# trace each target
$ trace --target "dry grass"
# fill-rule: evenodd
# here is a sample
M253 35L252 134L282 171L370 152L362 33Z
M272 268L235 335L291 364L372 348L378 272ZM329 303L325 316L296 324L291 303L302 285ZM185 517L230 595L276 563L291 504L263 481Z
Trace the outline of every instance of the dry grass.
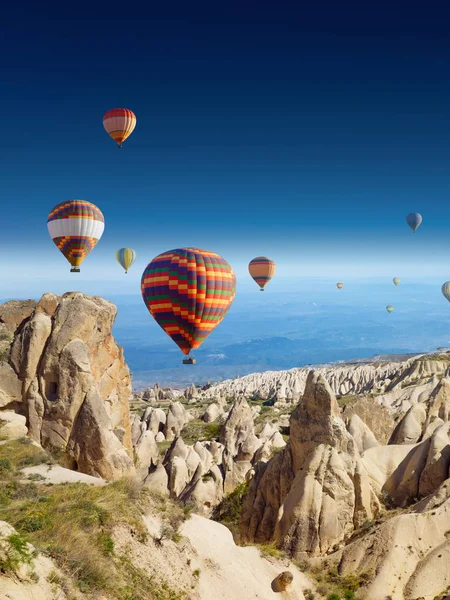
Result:
M132 479L126 479L104 486L91 486L80 483L70 483L55 485L21 482L19 468L51 460L45 452L26 441L14 441L0 445L0 481L0 520L4 520L11 524L23 538L29 541L40 551L50 556L81 592L97 595L103 593L118 600L181 600L185 597L182 592L170 590L162 579L157 581L131 562L126 556L116 556L112 535L115 525L125 525L138 542L145 544L148 538L148 531L141 515L152 506L158 505L158 501ZM165 509L160 511L174 527L180 524L186 517L182 507L169 506L170 502L164 499Z

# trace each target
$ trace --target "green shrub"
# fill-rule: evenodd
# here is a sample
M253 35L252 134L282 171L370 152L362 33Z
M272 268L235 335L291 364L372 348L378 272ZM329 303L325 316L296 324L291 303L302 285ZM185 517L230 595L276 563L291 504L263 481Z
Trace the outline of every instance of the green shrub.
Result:
M0 473L12 472L13 470L12 464L10 460L6 458L1 458L0 461Z
M7 574L15 572L21 564L31 564L36 555L36 554L28 545L27 539L21 533L14 533L1 542L0 543L2 547L2 556L0 559L0 571Z

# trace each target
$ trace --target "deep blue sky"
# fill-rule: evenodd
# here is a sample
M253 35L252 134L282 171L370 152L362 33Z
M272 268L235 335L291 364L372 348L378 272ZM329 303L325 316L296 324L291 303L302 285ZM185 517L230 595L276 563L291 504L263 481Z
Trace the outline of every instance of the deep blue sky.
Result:
M86 282L100 295L118 280L122 291L139 293L140 276L146 264L161 251L189 244L217 251L233 265L240 276L246 278L246 265L255 255L266 254L278 262L280 275L343 277L379 275L450 278L450 17L444 2L419 6L357 3L241 2L175 2L137 5L92 2L71 4L11 3L2 7L0 101L3 115L0 157L0 247L4 259L0 267L3 296L10 296L19 279L32 289L52 289L52 281L70 281L68 289L82 289ZM106 218L106 231L98 246L83 264L81 275L69 276L69 265L52 244L46 229L47 214L56 203L69 198L83 198L98 204ZM120 152L102 127L102 116L108 109L125 106L137 114L137 127ZM113 253L120 246L133 246L139 259L125 281ZM422 212L425 221L414 236L405 223L405 215L412 211Z

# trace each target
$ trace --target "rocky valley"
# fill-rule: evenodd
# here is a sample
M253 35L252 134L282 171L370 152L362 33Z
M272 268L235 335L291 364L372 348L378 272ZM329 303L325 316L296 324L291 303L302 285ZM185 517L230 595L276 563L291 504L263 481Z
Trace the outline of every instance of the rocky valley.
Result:
M71 292L60 296L47 293L38 301L10 301L0 307L0 598L135 600L285 599L290 600L441 600L450 598L450 356L447 352L345 364L262 373L200 387L192 385L182 392L158 387L135 393L123 352L111 335L117 307L104 299Z

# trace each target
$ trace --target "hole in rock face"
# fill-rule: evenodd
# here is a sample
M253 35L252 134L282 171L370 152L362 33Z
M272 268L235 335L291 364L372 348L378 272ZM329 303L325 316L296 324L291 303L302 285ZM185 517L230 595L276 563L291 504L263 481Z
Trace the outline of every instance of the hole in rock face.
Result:
M58 399L58 384L55 382L49 382L48 386L48 390L47 394L48 400L53 401L57 401Z

